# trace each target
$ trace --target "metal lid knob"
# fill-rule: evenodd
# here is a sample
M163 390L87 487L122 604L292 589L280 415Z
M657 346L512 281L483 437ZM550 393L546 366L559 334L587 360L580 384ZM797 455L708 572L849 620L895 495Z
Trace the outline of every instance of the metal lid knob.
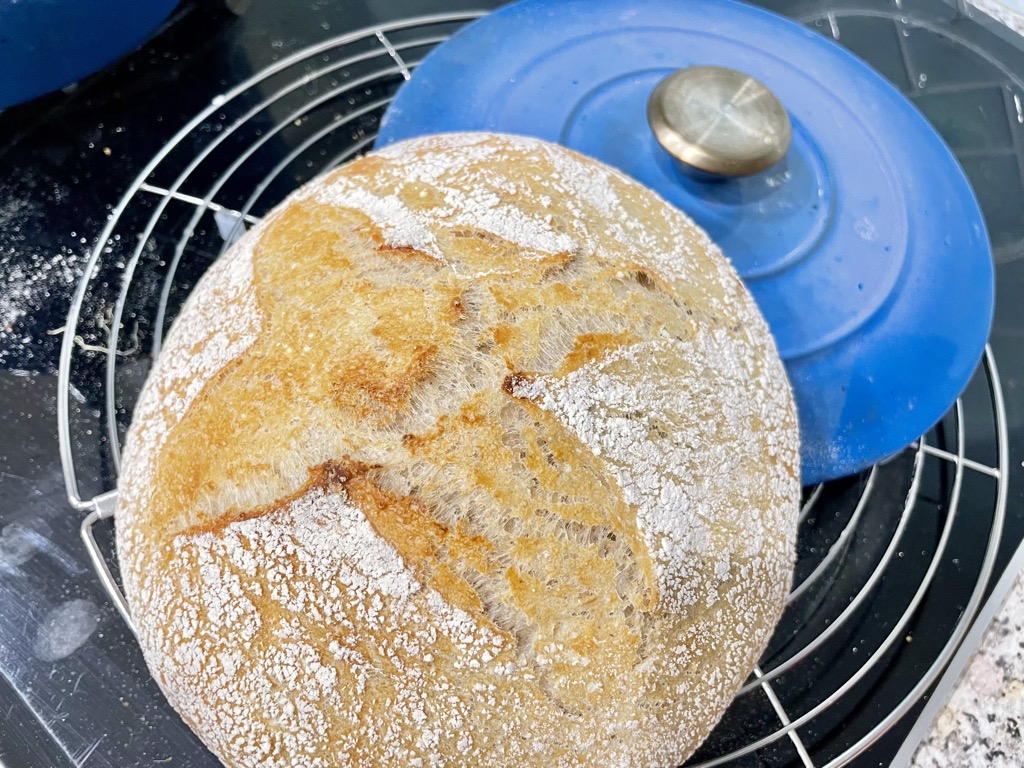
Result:
M709 174L725 176L746 176L766 170L785 156L791 142L792 130L787 111L777 97L763 84L742 72L719 66L695 66L674 72L657 84L648 101L647 116L651 128L662 147L680 162Z

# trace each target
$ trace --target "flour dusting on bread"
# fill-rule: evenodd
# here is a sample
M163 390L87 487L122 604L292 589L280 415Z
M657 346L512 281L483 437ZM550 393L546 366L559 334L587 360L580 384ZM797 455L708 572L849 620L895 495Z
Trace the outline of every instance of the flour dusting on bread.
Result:
M759 525L760 505L750 503L761 495L760 487L768 483L773 493L784 497L791 480L784 466L767 466L762 474L750 472L750 466L762 461L760 444L742 439L755 430L783 429L782 419L768 419L784 412L785 390L773 385L780 371L760 368L758 358L720 332L701 331L694 340L660 339L622 348L561 378L541 377L516 384L515 395L537 401L543 408L553 412L598 456L608 462L628 502L635 507L645 542L658 561L657 571L666 606L678 611L700 600L713 602L713 594L697 592L696 587L718 588L699 574L711 558L714 574L728 574L732 557L752 559L785 530L785 510L780 508L779 527ZM665 370L686 371L687 388L679 388L675 379L656 375ZM751 410L747 404L760 396L778 400L762 411ZM768 458L779 459L773 446ZM638 379L636 370L648 373Z
M128 598L147 662L174 707L228 766L619 766L679 764L705 738L757 660L783 607L792 568L799 491L797 429L791 393L764 321L727 261L687 217L618 172L557 146L521 137L458 133L415 140L372 153L313 182L282 203L204 276L183 309L139 401L127 444L117 514L118 550Z

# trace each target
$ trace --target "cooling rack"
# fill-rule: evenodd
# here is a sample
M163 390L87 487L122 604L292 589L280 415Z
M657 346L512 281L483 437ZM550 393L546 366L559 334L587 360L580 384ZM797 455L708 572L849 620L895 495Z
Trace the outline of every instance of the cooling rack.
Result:
M904 736L916 710L968 635L992 575L1006 510L1008 445L1006 415L996 362L989 348L972 382L944 419L910 447L861 475L804 489L795 580L783 617L764 656L717 729L688 766L734 765L834 767L865 759L882 739ZM281 60L215 99L155 155L113 210L74 295L64 331L59 370L58 429L67 494L73 508L85 512L81 534L100 579L130 628L132 619L113 572L109 530L97 540L94 526L114 515L121 446L140 387L178 310L203 271L252 224L301 183L370 149L389 99L430 50L479 13L462 13L411 18L333 38ZM806 20L837 31L835 14Z

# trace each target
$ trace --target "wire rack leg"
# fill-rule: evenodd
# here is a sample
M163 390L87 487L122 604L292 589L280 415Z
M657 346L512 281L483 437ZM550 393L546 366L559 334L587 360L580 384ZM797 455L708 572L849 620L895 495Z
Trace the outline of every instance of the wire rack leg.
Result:
M137 635L126 598L119 588L110 571L91 530L97 521L113 517L117 498L116 489L93 499L93 509L82 522L80 530L81 536L92 563L106 592L133 634Z

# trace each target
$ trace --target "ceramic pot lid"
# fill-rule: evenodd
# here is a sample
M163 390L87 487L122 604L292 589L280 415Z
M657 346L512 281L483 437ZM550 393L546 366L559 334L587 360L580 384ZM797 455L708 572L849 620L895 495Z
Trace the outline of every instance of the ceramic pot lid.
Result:
M990 328L994 298L993 264L982 215L964 173L935 130L899 92L865 64L834 43L777 15L729 0L526 0L505 7L467 26L431 52L397 94L382 123L377 146L429 133L481 130L523 134L558 142L623 170L690 215L717 242L747 284L771 328L794 388L801 426L803 482L809 484L854 473L902 449L937 422L959 396L981 358ZM791 136L784 157L766 170L728 179L688 170L661 145L648 122L649 100L657 85L678 70L696 66L735 69L772 92L788 113ZM738 106L727 99L707 107L727 116Z

